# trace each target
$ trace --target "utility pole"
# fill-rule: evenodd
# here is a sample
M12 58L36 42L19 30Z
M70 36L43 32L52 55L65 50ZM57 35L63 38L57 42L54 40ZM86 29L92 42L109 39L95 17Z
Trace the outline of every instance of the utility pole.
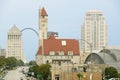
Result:
M44 31L42 34L42 63L41 61L42 65L44 62L44 58L43 60L44 54Z
M94 76L92 74L93 70L92 69L93 65L92 56L92 43L89 42L83 39L79 39L87 43L90 47L90 56L91 54L90 59L90 70L91 68L90 73L90 80L92 80L92 76Z
M74 63L72 63L72 80L74 79Z
M90 56L91 60L90 58L91 66L91 70L90 75L90 80L92 80L92 76L94 76L92 74L93 70L92 69L94 66L93 67L92 55L92 43L88 44L90 45L90 50L91 58Z
M105 47L103 47L103 55L104 65L103 63L104 67L103 70L104 68L103 73L103 79L105 80Z

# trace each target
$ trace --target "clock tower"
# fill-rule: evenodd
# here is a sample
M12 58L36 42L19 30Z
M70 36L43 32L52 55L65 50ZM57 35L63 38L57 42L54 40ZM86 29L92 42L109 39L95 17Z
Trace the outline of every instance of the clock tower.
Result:
M47 35L48 27L48 15L45 9L43 8L45 7L39 9L39 47L42 46L43 42L43 39L47 39Z

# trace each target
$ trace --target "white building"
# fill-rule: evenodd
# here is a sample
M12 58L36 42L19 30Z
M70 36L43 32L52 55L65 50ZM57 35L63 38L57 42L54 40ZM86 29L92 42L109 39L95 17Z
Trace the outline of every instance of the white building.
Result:
M81 39L84 39L82 40L81 41L81 51L82 49L84 53L84 51L89 51L90 49L90 44L92 44L92 50L100 50L104 48L102 47L107 47L107 27L104 15L103 15L102 11L98 10L91 10L87 12L84 19L84 22L81 28Z
M19 59L23 60L24 63L25 61L25 59L23 55L23 44L21 38L22 33L21 32L16 26L15 24L8 32L7 41L6 55L6 59L8 57L14 57L19 60L21 60Z

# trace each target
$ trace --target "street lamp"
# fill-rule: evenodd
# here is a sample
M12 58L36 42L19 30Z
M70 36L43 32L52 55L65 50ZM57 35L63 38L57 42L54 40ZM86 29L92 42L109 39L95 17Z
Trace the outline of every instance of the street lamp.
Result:
M67 78L68 76L67 80L69 80L69 76L70 78L69 73L69 53L68 56L68 64L67 62L68 66L68 75Z
M74 76L74 63L72 63L72 80L73 80Z
M91 53L90 61L91 63L92 64L92 43L90 43L87 41L83 39L80 39L80 40L85 42L89 45L90 49L90 55ZM91 67L93 66L91 65ZM91 70L92 72L92 69Z
M103 70L104 68L103 73L103 79L105 80L105 47L103 47L103 57L104 63L104 67Z
M79 39L82 41L86 42L90 47L90 55L91 53L90 60L91 70L90 73L91 71L90 76L90 80L92 80L92 43L89 42L83 39Z

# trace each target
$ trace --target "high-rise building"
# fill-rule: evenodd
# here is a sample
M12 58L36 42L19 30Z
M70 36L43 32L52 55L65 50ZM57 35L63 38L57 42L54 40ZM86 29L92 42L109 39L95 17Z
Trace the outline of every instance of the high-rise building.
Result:
M81 29L81 40L82 38L81 43L81 50L84 51L90 51L90 43L92 46L92 50L97 50L104 49L102 48L107 46L107 26L104 15L103 14L101 10L91 10L87 12L84 19L84 22Z
M47 35L48 27L48 15L45 9L44 8L40 8L39 11L39 46L42 46L43 42L43 39L47 39Z
M14 57L19 60L23 60L21 61L25 62L25 59L23 55L23 46L21 38L22 33L21 32L16 26L15 24L8 32L7 41L6 55L6 59L8 57Z

